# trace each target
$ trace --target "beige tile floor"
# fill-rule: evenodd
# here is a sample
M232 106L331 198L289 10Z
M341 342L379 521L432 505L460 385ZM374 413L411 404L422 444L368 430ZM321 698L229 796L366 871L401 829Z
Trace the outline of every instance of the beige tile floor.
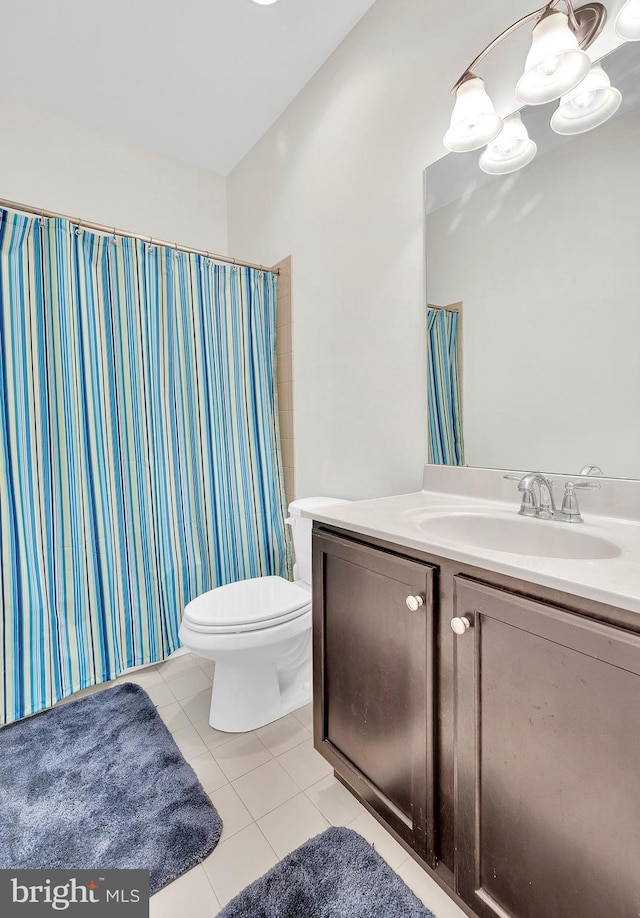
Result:
M187 653L119 678L118 682L132 681L141 685L151 697L187 761L191 764L222 818L225 827L219 844L205 861L151 898L150 918L172 918L184 912L191 918L213 918L222 906L296 847L331 826L349 826L366 838L438 918L464 918L464 914L368 812L334 777L330 767L313 748L311 730L311 705L272 724L246 734L228 734L214 730L207 724L214 663ZM102 689L104 685L86 690L83 694Z

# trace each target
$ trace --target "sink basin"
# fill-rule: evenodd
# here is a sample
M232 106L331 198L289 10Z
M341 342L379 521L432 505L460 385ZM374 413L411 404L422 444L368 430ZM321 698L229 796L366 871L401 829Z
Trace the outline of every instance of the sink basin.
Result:
M414 521L416 525L429 537L435 540L505 553L563 559L588 560L615 558L621 554L620 548L612 542L568 524L557 522L525 518L477 513L452 513L427 517Z

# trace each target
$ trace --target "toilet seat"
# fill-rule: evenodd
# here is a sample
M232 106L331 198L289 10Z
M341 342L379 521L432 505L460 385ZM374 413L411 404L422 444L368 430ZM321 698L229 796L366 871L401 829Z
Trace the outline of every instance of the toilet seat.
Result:
M275 575L240 581L216 588L195 598L185 608L184 619L193 631L217 634L241 633L266 629L296 619L311 609L311 594L300 586Z

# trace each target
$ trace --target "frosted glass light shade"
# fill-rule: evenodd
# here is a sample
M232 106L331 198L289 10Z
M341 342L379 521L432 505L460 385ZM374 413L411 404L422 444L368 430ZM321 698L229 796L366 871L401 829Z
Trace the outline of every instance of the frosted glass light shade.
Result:
M494 175L509 174L522 168L532 161L536 154L537 148L536 144L529 138L527 130L521 119L520 113L516 112L505 119L503 129L498 137L490 143L480 158L479 165L485 173Z
M586 132L606 122L619 108L622 98L620 91L611 86L610 80L600 64L596 63L591 68L584 80L576 87L562 97L560 106L551 118L551 127L556 133L566 135Z
M450 127L443 139L445 147L452 152L465 152L479 149L497 137L502 128L502 120L496 113L493 105L484 87L484 81L477 77L473 77L460 84L456 94L456 101L452 115Z
M621 8L615 21L615 30L618 36L627 41L635 41L640 40L640 0L628 0Z
M518 99L524 103L533 105L542 104L552 101L567 93L582 81L589 71L591 64L589 56L580 49L576 36L570 28L567 15L559 11L553 11L542 18L533 31L532 44L525 63L524 73L517 84L516 93Z

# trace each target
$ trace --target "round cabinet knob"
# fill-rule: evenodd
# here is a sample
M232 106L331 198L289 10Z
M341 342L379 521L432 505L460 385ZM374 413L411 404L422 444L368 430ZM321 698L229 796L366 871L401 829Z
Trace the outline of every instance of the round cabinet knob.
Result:
M465 617L457 617L452 619L451 624L452 629L455 634L461 636L465 634L471 627L471 623L469 619Z
M406 599L406 605L410 611L417 611L420 607L424 605L424 601L421 595L414 596L408 596Z

